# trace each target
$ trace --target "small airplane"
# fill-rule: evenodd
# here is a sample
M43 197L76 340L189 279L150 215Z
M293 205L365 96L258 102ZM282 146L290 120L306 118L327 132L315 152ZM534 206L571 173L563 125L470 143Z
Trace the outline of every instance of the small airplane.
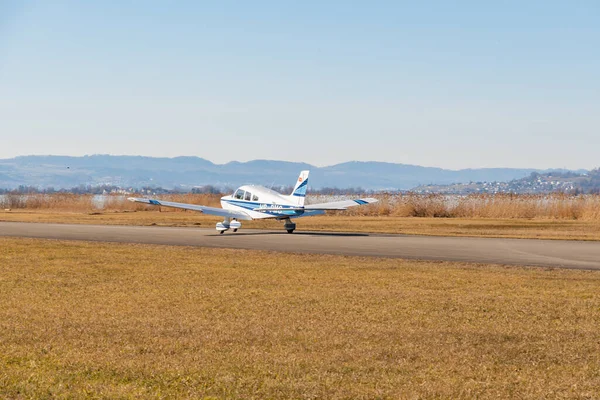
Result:
M291 195L284 195L262 186L250 185L241 186L231 195L222 197L220 201L222 208L142 198L128 198L129 201L143 203L158 206L171 207L202 212L202 213L224 217L224 221L216 223L216 230L222 234L231 228L235 232L241 228L241 220L265 219L269 218L284 221L284 229L291 234L296 228L296 224L290 220L294 218L323 214L328 210L345 210L349 207L374 203L379 200L372 198L364 198L316 204L304 205L308 182L309 170L301 171Z

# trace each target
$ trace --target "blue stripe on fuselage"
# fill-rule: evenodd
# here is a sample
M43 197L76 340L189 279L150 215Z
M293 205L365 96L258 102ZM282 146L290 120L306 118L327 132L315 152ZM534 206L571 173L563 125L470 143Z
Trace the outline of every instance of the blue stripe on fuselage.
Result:
M273 208L273 211L256 211L263 213L275 216L279 216L283 215L290 216L298 216L303 214L305 210L292 210L286 211L286 208L293 208L296 206L286 205L280 205L281 208ZM265 203L261 203L248 201L236 200L222 200L228 203L248 210L252 211L256 208L262 207L260 206L265 204L268 208L271 204Z

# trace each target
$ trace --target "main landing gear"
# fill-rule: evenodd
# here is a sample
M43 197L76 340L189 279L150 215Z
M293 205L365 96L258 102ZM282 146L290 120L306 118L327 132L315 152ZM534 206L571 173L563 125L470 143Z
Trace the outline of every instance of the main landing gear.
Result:
M283 220L284 222L284 228L289 234L293 233L296 228L296 224L291 221L290 218L287 218Z

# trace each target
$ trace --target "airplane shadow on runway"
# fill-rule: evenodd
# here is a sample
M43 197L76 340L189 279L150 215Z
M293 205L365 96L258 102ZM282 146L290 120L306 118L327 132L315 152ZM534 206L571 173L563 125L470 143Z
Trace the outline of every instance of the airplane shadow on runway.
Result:
M337 232L297 232L290 234L284 231L267 231L263 232L241 232L209 235L211 236L226 237L264 235L262 236L271 235L286 235L293 236L297 235L308 236L326 236L349 237L365 237L370 235L366 233L359 233Z

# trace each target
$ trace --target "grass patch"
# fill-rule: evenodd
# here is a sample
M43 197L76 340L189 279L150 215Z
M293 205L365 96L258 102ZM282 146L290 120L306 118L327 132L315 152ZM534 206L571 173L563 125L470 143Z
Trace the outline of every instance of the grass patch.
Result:
M600 299L599 272L505 267L439 262L427 262L317 255L284 255L254 251L0 238L0 397L17 398L62 397L118 397L323 398L591 398L600 396Z

